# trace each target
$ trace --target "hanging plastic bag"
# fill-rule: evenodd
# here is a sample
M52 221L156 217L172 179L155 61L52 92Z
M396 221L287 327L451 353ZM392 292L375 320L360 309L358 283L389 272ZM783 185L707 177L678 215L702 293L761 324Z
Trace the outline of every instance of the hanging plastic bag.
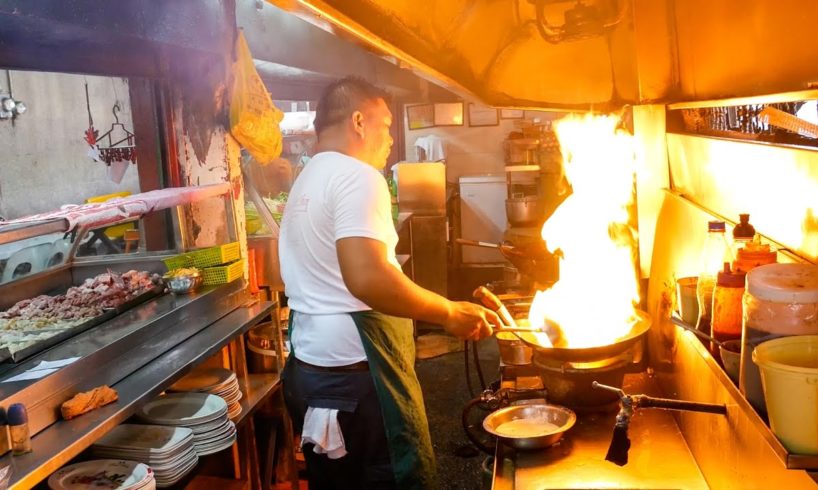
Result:
M230 94L230 131L233 136L254 158L260 165L266 165L280 155L282 150L282 139L279 124L284 114L276 108L255 68L252 56L243 33L240 31L236 41L236 52L237 58L233 66L233 79Z

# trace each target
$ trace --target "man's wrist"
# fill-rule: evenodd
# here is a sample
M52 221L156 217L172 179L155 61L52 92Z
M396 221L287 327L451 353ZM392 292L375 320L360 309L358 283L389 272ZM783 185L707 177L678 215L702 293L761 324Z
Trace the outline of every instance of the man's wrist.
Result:
M439 310L439 317L434 321L444 327L449 323L449 320L453 314L454 306L453 302L446 299L444 299Z

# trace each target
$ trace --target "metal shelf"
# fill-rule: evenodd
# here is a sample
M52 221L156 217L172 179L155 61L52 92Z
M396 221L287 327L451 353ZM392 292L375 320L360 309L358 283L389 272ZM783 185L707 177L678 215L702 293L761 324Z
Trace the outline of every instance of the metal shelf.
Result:
M24 224L8 225L0 228L0 245L48 234L66 232L68 229L68 221L64 219L52 219L54 220L32 222Z
M113 386L119 394L119 401L69 421L59 421L41 432L32 439L33 452L19 457L4 456L0 464L12 465L11 489L24 489L31 488L79 454L99 438L132 415L137 409L183 376L195 366L215 353L234 338L247 330L270 314L275 303L267 302L254 304L248 307L240 307L158 357Z
M240 402L242 409L241 414L233 421L237 426L242 424L260 405L264 401L276 391L280 386L280 373L264 373L262 374L248 374L248 376L240 381L240 385L244 394Z

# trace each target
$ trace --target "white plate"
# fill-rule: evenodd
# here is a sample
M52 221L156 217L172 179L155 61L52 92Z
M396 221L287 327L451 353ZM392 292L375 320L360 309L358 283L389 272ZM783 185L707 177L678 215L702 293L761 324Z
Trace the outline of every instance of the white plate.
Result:
M139 417L149 422L162 425L191 426L212 421L225 415L227 411L227 404L221 397L203 393L174 393L160 396L144 405L139 412Z
M202 437L193 440L193 446L204 446L218 441L232 435L236 432L236 426L233 422L229 422L224 427L202 435Z
M218 386L211 388L208 392L212 394L222 392L231 391L239 388L239 383L237 377L228 382Z
M86 490L90 489L121 490L136 490L148 486L153 478L153 472L151 468L144 464L133 461L119 460L91 460L62 468L49 477L48 484L52 490Z
M221 368L207 368L203 369L198 369L193 371L172 385L168 390L170 392L206 392L218 390L237 379L235 373L227 369Z
M224 443L231 440L235 440L236 436L236 432L232 431L216 438L206 441L202 444L198 444L194 445L198 455L202 453L202 452L206 452L213 448L217 447L221 447Z
M243 392L239 391L229 396L221 396L226 402L229 405L235 403L239 401L243 398Z
M211 439L219 435L222 435L227 433L231 430L235 428L234 423L229 420L225 420L224 424L218 427L206 432L200 434L196 434L193 439L193 444L199 444L203 440L207 439Z
M198 456L194 448L191 446L191 451L187 453L181 458L169 463L151 465L149 464L154 471L155 478L160 479L167 479L169 474L172 476L179 472L180 469L188 466L193 461L198 460Z
M133 461L138 461L146 464L152 467L157 464L166 464L182 457L189 452L193 446L191 442L189 446L180 451L166 455L153 455L142 453L142 454L112 450L103 451L95 450L91 453L95 458L104 459L123 459Z
M193 430L193 434L194 438L203 434L214 430L225 425L228 422L227 413L226 411L223 416L215 420L202 424L192 425L188 427Z
M153 455L138 455L130 454L114 451L107 452L93 451L92 454L96 457L112 459L124 459L141 462L151 467L157 473L162 470L166 470L171 467L179 466L181 462L189 459L196 454L192 441L183 450L170 455L163 455L159 456Z
M199 456L204 456L216 453L231 447L235 443L236 439L236 435L234 434L222 444L217 445L213 445L199 448L197 446L197 452Z
M179 482L186 476L197 466L198 460L195 460L192 464L180 470L179 474L169 479L157 479L156 484L158 488L165 488L173 485Z
M194 452L191 457L187 458L183 461L180 461L176 467L167 469L160 472L155 472L155 479L162 481L173 479L184 473L188 468L198 462L198 455Z
M216 394L214 393L229 391L239 388L239 384L238 380L235 376L234 378L223 384L213 387L207 391L212 394Z
M236 390L225 393L210 393L228 400L237 396L239 397L243 396L242 392L238 389L236 389Z
M156 425L121 424L96 441L92 447L102 449L120 449L131 450L153 454L162 454L171 452L180 447L193 436L193 432L190 428Z

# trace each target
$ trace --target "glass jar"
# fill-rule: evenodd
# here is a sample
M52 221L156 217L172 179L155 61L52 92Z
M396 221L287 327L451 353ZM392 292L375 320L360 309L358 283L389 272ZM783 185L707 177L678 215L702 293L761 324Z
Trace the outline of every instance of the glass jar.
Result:
M765 412L764 398L758 369L751 359L753 349L760 343L773 338L796 335L818 335L818 266L803 264L770 264L755 268L747 273L747 288L743 300L742 355L740 369L739 386L742 393L759 412Z

